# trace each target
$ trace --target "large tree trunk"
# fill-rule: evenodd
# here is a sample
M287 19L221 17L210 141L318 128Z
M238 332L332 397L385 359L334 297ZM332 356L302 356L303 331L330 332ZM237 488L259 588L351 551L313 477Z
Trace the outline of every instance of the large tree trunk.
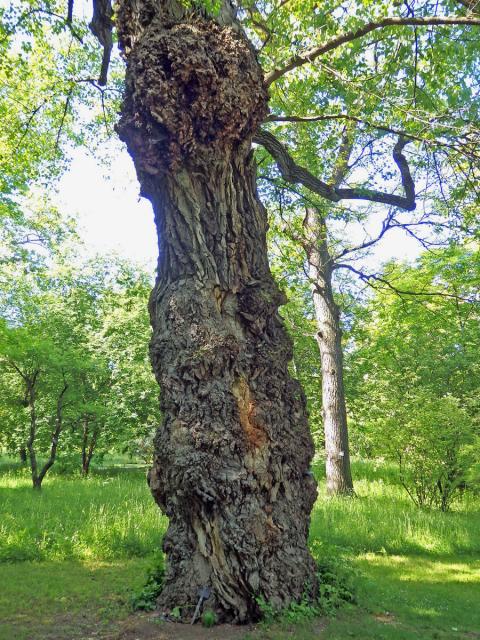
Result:
M229 15L223 10L215 22L171 1L123 0L119 5L118 26L121 45L127 61L126 94L119 131L134 160L143 194L151 200L155 214L159 245L158 279L151 297L152 340L151 353L153 367L161 388L161 401L164 418L156 437L154 463L148 478L153 495L170 521L163 545L168 560L166 582L158 604L165 613L179 606L185 621L192 616L201 586L212 589L206 606L216 611L220 620L245 622L259 617L259 597L280 608L316 590L315 567L307 546L310 513L316 496L316 485L309 468L314 449L306 418L305 399L298 382L289 377L287 365L292 356L292 347L277 311L283 299L269 271L266 246L266 215L257 195L250 137L265 113L267 100L260 69L246 38L232 27L221 24Z
M306 247L309 266L309 275L312 285L312 292L318 331L316 335L320 353L322 374L322 410L325 438L327 492L331 495L349 495L353 493L353 485L351 473L346 409L343 376L343 355L341 341L341 329L339 319L339 310L334 300L332 285L332 261L327 245L325 225L314 209L308 209L305 224L309 242Z

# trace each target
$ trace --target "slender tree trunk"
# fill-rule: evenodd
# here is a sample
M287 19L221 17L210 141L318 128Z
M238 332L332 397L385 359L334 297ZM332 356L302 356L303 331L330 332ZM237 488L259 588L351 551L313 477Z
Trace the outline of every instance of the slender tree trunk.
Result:
M343 355L341 341L341 331L339 319L339 310L334 300L332 285L332 262L326 242L326 231L323 221L319 220L317 212L308 208L305 223L309 239L307 250L309 266L309 274L312 284L312 293L318 330L316 335L320 353L322 373L322 409L325 439L327 492L331 495L348 495L353 493L353 485L351 473L346 409L343 376Z
M98 427L94 426L93 430L90 434L89 420L85 419L83 424L82 451L82 474L84 477L88 476L91 462L96 446L98 435ZM90 437L90 443L89 440L89 435Z
M153 203L159 243L158 277L150 302L152 326L151 359L161 390L163 421L156 436L154 462L148 478L154 498L170 519L163 545L168 560L165 586L158 602L164 613L180 606L183 620L191 619L202 586L212 589L206 605L223 621L247 622L259 616L258 597L279 608L316 591L315 567L307 546L310 513L316 496L316 485L309 468L313 452L302 388L287 373L293 349L277 310L283 299L268 269L266 242L266 213L257 196L251 138L267 107L261 71L250 46L242 34L221 23L230 17L224 8L215 22L173 1L123 0L118 9L118 36L127 61L126 96L118 129L134 160L142 192Z
M83 419L82 438L82 476L88 476L88 469L89 465L88 460L88 430L89 432L88 423L88 418Z
M89 424L88 419L85 418L83 421L82 436L82 446L81 450L82 460L82 475L87 475L89 471L86 471L87 463L87 456L88 438Z
M41 483L38 483L38 468L35 449L35 442L37 429L36 408L35 402L36 398L35 388L36 382L39 372L37 371L30 380L25 379L27 387L26 392L26 397L30 414L30 422L29 437L26 444L31 472L32 483L34 489L41 489Z
M28 460L27 452L26 447L25 448L24 446L20 448L19 453L20 460L22 464L25 464Z
M49 457L34 480L34 488L40 489L44 478L49 470L53 465L56 459L56 455L57 451L59 438L63 427L63 408L65 395L68 389L68 384L65 383L57 399L55 421L55 426L51 438L50 452Z

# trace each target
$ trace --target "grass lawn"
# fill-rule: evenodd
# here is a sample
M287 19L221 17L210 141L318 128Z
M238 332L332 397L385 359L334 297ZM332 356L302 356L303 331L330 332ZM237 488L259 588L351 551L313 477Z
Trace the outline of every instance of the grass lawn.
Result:
M330 624L322 639L337 640L347 638L387 640L480 638L480 556L472 557L387 556L367 554L355 558L355 564L363 573L359 586L359 608L343 612Z
M155 625L151 635L139 635L134 622L132 636L121 630L125 620L130 620L130 597L142 584L153 553L159 546L166 522L150 498L143 472L135 469L97 472L88 480L53 475L47 478L40 496L31 490L27 476L17 470L4 469L0 476L0 640L50 640L104 638L163 638L162 625ZM394 469L359 461L353 466L358 498L342 500L325 497L320 467L320 495L312 517L311 544L314 555L341 555L352 569L359 605L344 607L334 619L293 627L278 625L247 632L246 637L269 640L295 638L299 640L382 639L429 639L480 638L480 500L469 497L451 513L445 514L418 510L410 504L396 480ZM174 637L183 638L178 628Z

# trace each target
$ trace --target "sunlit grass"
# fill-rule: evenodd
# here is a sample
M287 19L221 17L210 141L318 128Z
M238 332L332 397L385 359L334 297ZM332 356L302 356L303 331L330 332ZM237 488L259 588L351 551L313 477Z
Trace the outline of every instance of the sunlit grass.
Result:
M39 494L33 491L27 474L16 471L0 473L0 562L55 559L73 559L110 560L121 557L144 557L159 549L167 523L152 499L146 483L144 470L107 470L99 471L89 479L52 475L45 480L44 487ZM356 499L336 499L326 497L321 466L316 467L319 478L319 498L312 513L311 540L338 547L351 553L410 554L465 554L480 553L480 500L469 497L464 505L447 514L418 509L409 500L401 486L395 482L395 469L358 461L354 466Z
M394 469L385 467L385 480L379 477L383 469L370 462L357 461L353 467L356 497L351 499L327 498L324 481L319 483L319 496L312 515L311 539L321 540L354 552L396 553L421 554L426 552L436 554L463 554L480 553L480 499L467 495L462 503L458 503L453 511L445 514L438 511L418 509L410 500L396 478Z
M0 561L44 560L49 559L89 559L108 560L124 557L140 557L148 555L160 547L161 539L166 527L166 521L151 498L142 472L130 472L111 476L97 476L87 479L52 476L46 480L40 493L33 491L27 477L10 474L0 476Z

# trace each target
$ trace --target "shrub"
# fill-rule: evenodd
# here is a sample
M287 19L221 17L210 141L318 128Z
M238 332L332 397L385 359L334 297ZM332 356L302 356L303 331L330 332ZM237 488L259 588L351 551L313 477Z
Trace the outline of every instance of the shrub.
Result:
M366 424L369 437L375 444L377 452L398 463L401 483L411 499L417 507L438 508L445 512L449 510L454 500L469 479L480 450L480 443L476 434L475 424L457 399L451 396L433 397L425 390L412 390L400 400L393 395L389 397L382 397L382 402L371 407Z
M417 406L416 414L413 410L403 425L400 433L394 437L393 442L400 469L400 480L411 499L417 506L438 508L445 512L449 510L453 501L464 484L469 470L474 463L478 447L472 446L474 442L474 432L471 420L455 398L447 396L437 399L424 398Z
M217 623L217 619L216 615L213 611L209 610L205 610L202 615L201 620L204 627L208 628L212 627Z

